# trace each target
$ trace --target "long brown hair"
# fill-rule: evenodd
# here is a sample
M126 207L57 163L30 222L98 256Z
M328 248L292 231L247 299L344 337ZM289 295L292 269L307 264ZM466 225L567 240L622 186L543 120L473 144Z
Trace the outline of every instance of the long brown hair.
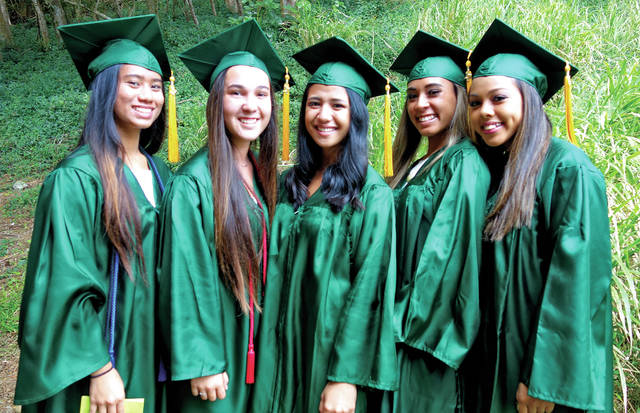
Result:
M224 124L223 100L226 69L219 74L214 83L207 103L206 114L208 134L209 166L211 173L213 195L215 244L219 267L224 281L231 290L245 313L249 310L246 291L257 302L256 289L248 289L250 274L254 287L260 284L259 274L261 251L256 252L256 247L262 241L253 239L246 207L247 194L233 158L231 141ZM257 162L257 180L262 189L269 213L269 220L273 216L276 200L276 173L278 142L277 137L276 110L272 93L270 93L272 109L269 123L259 138L259 154Z
M125 176L123 162L125 151L114 119L114 110L118 89L118 76L121 65L114 65L99 73L91 84L91 91L85 122L78 146L86 144L94 157L101 180L103 191L102 217L107 236L119 255L122 264L129 277L133 280L132 261L135 255L142 270L142 279L146 280L146 268L142 246L140 215L137 204ZM165 127L165 115L163 109L154 123L147 129L141 131L140 146L150 153L155 153L162 144Z
M413 124L410 119L407 108L407 99L405 99L405 103L393 145L393 168L394 174L390 181L390 185L393 189L398 185L406 173L414 159L422 138L419 132ZM421 173L428 171L444 154L448 148L452 146L464 136L467 129L467 96L463 87L449 81L454 88L456 95L456 105L453 117L447 133L446 141L444 149L436 156L431 159L425 168L422 169Z
M504 174L499 185L496 204L488 214L484 231L485 237L492 241L500 240L514 228L530 225L536 196L536 181L545 159L551 140L552 126L543 108L542 100L536 90L528 84L518 79L514 79L516 85L519 89L523 98L523 114L521 123L517 129L510 143L508 159L504 170Z

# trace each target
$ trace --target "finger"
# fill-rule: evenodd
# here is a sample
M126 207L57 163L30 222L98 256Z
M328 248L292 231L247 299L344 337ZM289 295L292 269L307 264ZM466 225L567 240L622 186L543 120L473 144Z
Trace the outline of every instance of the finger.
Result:
M107 413L117 413L117 404L114 402L110 402L112 403L107 403Z
M223 374L223 381L225 388L225 390L228 389L229 378L227 373L226 370Z
M222 386L218 386L216 389L216 391L218 399L225 399L226 395L226 388Z
M97 406L93 400L91 398L90 400L90 413L97 413Z
M217 400L217 396L216 391L217 390L213 389L207 392L209 402L210 401L212 401L212 402Z
M122 399L118 401L116 405L116 413L125 413L124 404L124 400Z
M104 403L99 405L98 406L98 413L107 413L107 407Z
M207 390L203 389L204 390L199 391L199 397L203 400L207 400L209 398Z
M191 391L193 396L196 397L199 395L199 391L194 384L191 384Z

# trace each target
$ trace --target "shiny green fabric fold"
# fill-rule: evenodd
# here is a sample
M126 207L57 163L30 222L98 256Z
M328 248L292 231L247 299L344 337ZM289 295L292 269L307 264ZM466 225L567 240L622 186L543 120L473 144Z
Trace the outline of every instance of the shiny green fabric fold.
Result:
M407 183L402 184L394 191L396 199L398 268L395 314L395 325L401 362L399 390L393 395L395 411L400 412L410 407L421 412L454 411L458 397L456 373L475 339L480 321L479 306L479 278L482 232L484 224L484 208L490 181L489 171L472 143L466 138L447 150L433 166Z
M256 386L251 412L313 412L318 410L321 393L328 381L347 382L358 386L357 412L366 411L368 402L376 397L376 389L396 389L397 379L392 319L395 278L395 241L393 199L390 189L370 166L360 196L365 209L360 211L348 205L340 213L334 213L319 189L295 212L282 185L271 234L269 271L259 345L269 355L257 358Z
M612 332L610 284L611 280L611 252L606 192L603 176L592 164L583 152L569 143L553 138L543 167L537 179L535 205L530 227L512 230L501 242L484 242L481 275L481 297L482 321L479 337L464 365L465 377L471 384L468 388L467 410L481 412L513 412L518 382L528 384L530 396L557 403L554 412L585 410L591 412L612 412ZM495 194L489 201L487 211L495 202ZM492 179L499 180L501 175L493 175Z
M168 384L167 391L168 411L183 412L247 412L247 404L252 385L245 384L247 346L249 331L249 317L243 314L231 290L227 288L219 272L215 247L213 197L207 147L203 147L182 166L168 185L161 212L162 235L160 241L160 257L158 265L159 301L159 314L165 350L165 358L172 382ZM189 379L221 373L226 371L230 380L226 398L212 403L192 396ZM248 214L256 244L260 243L262 231L260 213L247 195ZM255 191L261 199L267 217L266 203L262 199L258 186L254 184ZM255 311L255 332L260 325L260 314ZM267 355L257 343L256 357Z
M98 171L87 147L83 145L66 158L44 181L38 201L21 308L19 339L21 354L15 398L15 404L24 404L22 412L47 411L76 413L80 405L80 396L89 392L87 376L109 361L105 332L109 283L110 244L105 234L102 218L103 191ZM125 165L126 178L139 208L143 247L148 272L143 275L139 266L134 264L133 282L121 269L116 326L116 367L123 380L127 397L144 398L146 408L154 412L158 360L155 343L155 267L158 211L147 200L135 177ZM170 172L162 161L154 159L162 179L168 179ZM156 201L160 202L159 186L154 182Z

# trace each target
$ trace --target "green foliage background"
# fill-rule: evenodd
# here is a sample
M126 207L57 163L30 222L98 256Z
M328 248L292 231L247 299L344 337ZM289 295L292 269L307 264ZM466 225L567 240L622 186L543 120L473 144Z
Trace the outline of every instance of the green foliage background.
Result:
M636 0L523 0L519 1L495 0L390 0L366 1L299 0L288 17L281 17L279 1L271 0L245 1L245 17L231 15L218 3L218 17L212 17L208 0L194 0L200 26L187 22L179 7L175 10L161 3L159 13L171 64L177 78L179 130L182 160L186 159L204 143L206 134L204 110L207 94L177 58L177 54L206 38L249 17L256 18L288 65L297 85L292 88L291 119L295 135L300 98L308 75L289 56L298 50L332 35L342 36L384 72L417 29L422 29L471 49L495 16L501 18L531 38L579 67L580 71L573 81L573 109L579 145L605 175L608 187L614 272L612 286L614 305L614 348L617 410L635 411L640 408L640 350L640 305L638 300L640 232L640 42L640 2ZM2 144L0 167L0 191L9 191L14 180L40 180L78 141L88 96L66 51L56 42L46 52L38 45L36 21L31 20L13 26L14 46L0 51L0 137ZM24 264L24 259L16 266L2 269L0 276L0 332L15 331ZM383 99L371 100L370 162L381 171ZM1 213L4 217L32 215L38 190L29 190L9 197ZM546 105L556 136L565 137L564 101L560 93ZM397 123L404 99L401 92L392 97L392 122ZM405 80L390 72L390 76L402 89ZM0 259L9 246L0 238Z

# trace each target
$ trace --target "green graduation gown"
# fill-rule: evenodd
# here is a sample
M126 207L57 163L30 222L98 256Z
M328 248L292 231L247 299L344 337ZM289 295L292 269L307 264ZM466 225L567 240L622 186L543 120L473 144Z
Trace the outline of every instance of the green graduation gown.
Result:
M227 287L219 272L214 239L214 209L210 169L208 165L208 150L205 146L180 168L169 184L164 198L161 216L162 226L158 271L159 281L159 311L163 337L167 352L165 360L172 380L167 387L168 411L185 413L194 412L246 412L248 400L253 385L245 383L248 339L249 335L249 316L243 313L231 289ZM226 399L206 402L191 394L190 379L217 374L227 371L229 381ZM247 209L255 244L259 248L262 237L262 215L253 201L247 196ZM260 195L258 185L254 184L255 193L260 197L268 223L266 204ZM259 313L255 310L254 336L259 328ZM256 357L260 357L263 351L256 341Z
M468 390L467 411L503 413L515 411L518 382L528 385L530 396L556 403L554 413L575 411L612 412L612 374L611 261L607 200L603 176L580 149L565 141L553 138L536 183L536 197L530 226L512 230L499 242L484 242L481 275L481 298L482 320L478 340L466 362L465 373L478 391ZM492 173L493 187L500 181L506 161L505 155L484 149L483 154ZM495 194L488 200L487 211L495 204Z
M108 345L105 336L107 305L110 283L110 243L106 235L102 217L103 191L99 173L88 147L82 146L66 158L45 179L39 196L25 281L19 328L19 342L21 353L14 403L23 405L22 413L39 411L78 413L81 395L89 395L89 375L109 362ZM127 398L145 398L145 412L155 412L158 361L155 342L155 271L158 210L149 203L131 171L125 166L126 177L139 209L143 249L146 267L145 275L133 259L133 281L121 267L118 286L116 330L116 367L123 380ZM171 173L164 163L155 157L155 164L164 182ZM154 189L156 204L160 204L160 189L154 175Z
M333 212L320 189L295 211L282 184L272 227L269 267L260 339L263 354L257 356L256 386L251 412L288 412L305 413L318 411L321 394L328 381L352 383L358 386L357 412L367 411L367 400L381 395L373 389L396 389L397 379L392 317L395 282L395 242L393 198L391 190L377 173L369 166L360 197L365 209L360 210L348 205L340 212Z
M397 287L394 320L398 343L399 387L397 392L391 394L394 412L454 412L459 404L457 371L475 339L480 321L478 284L484 211L490 180L489 171L471 141L466 138L447 150L431 168L408 182L402 182L395 191L398 264Z

